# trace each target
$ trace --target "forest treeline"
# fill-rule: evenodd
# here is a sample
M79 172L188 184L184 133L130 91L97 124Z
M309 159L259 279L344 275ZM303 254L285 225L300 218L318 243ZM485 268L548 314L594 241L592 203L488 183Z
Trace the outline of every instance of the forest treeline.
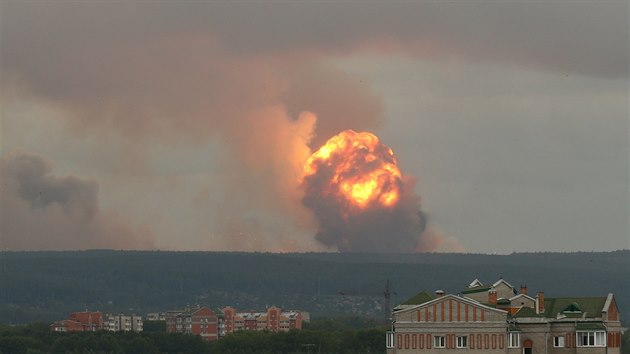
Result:
M244 354L256 353L263 354L318 353L362 353L385 353L385 327L365 328L360 329L352 328L334 319L327 319L307 329L282 333L260 332L241 332L230 335L216 342L203 342L199 336L179 334L170 334L155 332L136 333L130 332L104 332L58 333L50 332L47 324L43 323L15 326L0 325L0 353L9 354L42 354L46 353L81 354L86 353L103 354L142 353L154 354L171 353L192 353L196 354L211 353ZM621 354L630 354L630 331L622 336ZM334 328L328 327L333 322Z
M311 312L312 317L332 315L355 315L363 317L385 318L383 294L387 280L391 283L391 304L395 305L423 290L441 289L456 294L476 278L487 284L503 277L514 286L527 285L531 295L543 289L547 297L564 296L604 296L611 292L616 295L624 324L630 319L630 251L565 253L517 253L508 255L456 254L354 254L320 253L281 254L259 253L132 251L93 250L58 252L0 252L0 323L10 324L31 323L37 321L49 322L66 318L70 312L85 310L145 314L199 304L215 309L228 305L244 310L262 310L271 305Z
M101 353L105 354L132 353L158 354L163 353L190 353L198 354L209 353L244 354L257 353L264 354L287 353L383 353L385 349L385 328L354 329L344 326L339 329L324 328L320 326L300 331L296 330L284 333L260 332L247 331L232 334L216 342L203 342L200 336L151 332L140 333L126 332L96 332L52 333L45 322L27 325L15 326L0 326L0 353L13 354L61 353L66 354Z

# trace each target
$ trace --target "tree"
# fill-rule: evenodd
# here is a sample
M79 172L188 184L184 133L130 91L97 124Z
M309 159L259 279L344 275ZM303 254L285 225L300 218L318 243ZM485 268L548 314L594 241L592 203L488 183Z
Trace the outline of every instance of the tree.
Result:
M622 335L621 340L621 353L624 354L630 354L630 331L626 330L626 332Z
M166 322L164 321L153 321L147 320L143 322L143 332L148 333L162 333L166 332Z

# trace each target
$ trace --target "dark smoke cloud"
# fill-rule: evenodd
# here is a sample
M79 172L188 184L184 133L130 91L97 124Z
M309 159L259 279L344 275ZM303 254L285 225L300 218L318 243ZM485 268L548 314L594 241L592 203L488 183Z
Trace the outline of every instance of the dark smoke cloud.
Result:
M417 197L408 192L402 196L401 203L392 210L373 208L359 214L349 216L345 219L341 217L343 211L338 200L332 197L324 197L320 194L315 193L307 195L304 199L304 204L313 210L319 223L316 239L329 247L334 247L343 252L415 252L434 251L436 248L418 248L418 243L425 228L426 221L425 216L420 209Z
M1 234L0 245L3 249L24 250L51 249L55 250L101 248L134 249L153 249L153 237L146 227L135 227L122 217L116 214L100 210L98 203L98 185L95 181L75 176L58 177L52 174L52 163L40 155L17 151L0 157L0 180L2 184L0 199Z

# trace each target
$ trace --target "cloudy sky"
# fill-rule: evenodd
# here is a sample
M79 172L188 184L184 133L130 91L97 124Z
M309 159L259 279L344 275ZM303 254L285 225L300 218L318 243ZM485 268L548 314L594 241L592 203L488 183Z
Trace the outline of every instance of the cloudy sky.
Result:
M317 221L304 205L300 179L304 160L331 136L345 129L372 131L394 150L403 173L413 179L428 223L425 236L435 241L427 250L481 252L611 250L629 248L628 123L629 6L627 1L280 2L0 1L1 146L0 151L0 246L4 249L85 249L89 248L274 251L336 251L316 242Z

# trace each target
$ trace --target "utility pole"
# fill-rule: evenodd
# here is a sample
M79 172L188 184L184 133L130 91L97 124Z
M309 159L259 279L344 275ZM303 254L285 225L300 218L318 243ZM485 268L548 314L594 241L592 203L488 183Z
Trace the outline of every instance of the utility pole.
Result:
M386 286L384 292L384 305L385 317L385 321L391 321L391 294L390 283L389 279L387 279Z

